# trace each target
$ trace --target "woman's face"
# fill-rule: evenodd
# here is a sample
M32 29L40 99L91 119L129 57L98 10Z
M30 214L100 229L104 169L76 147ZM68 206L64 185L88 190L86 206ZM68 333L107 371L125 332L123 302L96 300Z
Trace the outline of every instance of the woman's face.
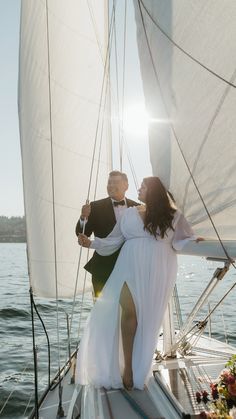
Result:
M143 181L140 188L138 191L139 192L138 194L138 198L140 201L145 203L146 202L147 188L147 187Z

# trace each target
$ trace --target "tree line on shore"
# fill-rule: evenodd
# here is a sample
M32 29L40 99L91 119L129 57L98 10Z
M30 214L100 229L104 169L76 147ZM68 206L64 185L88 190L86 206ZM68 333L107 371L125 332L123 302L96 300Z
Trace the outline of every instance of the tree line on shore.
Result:
M25 216L21 217L11 216L13 217L1 216L0 217L0 242L2 243L13 242L26 242L26 229Z

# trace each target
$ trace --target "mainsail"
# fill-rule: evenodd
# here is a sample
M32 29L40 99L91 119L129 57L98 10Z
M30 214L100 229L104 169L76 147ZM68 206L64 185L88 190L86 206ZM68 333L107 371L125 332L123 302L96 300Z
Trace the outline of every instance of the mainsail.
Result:
M75 225L79 217L81 207L87 197L93 199L96 192L100 196L105 196L107 175L111 167L111 149L106 145L109 138L109 125L106 116L107 101L105 96L107 79L105 67L108 38L108 13L106 1L85 1L70 0L66 2L57 0L41 1L24 0L22 1L19 68L19 111L25 205L27 224L28 255L31 286L36 295L50 297L68 297L74 294L79 252L75 234ZM89 187L92 163L93 167L91 183ZM98 124L103 119L103 124Z
M150 146L150 155L154 174L158 175L174 195L178 205L192 224L197 234L213 239L218 239L209 217L210 216L221 240L236 240L236 120L235 116L236 102L236 31L235 20L232 16L236 17L236 3L232 0L225 2L218 0L214 2L203 0L198 1L190 0L134 0L137 28L137 35L141 69L147 109L153 121L149 126Z

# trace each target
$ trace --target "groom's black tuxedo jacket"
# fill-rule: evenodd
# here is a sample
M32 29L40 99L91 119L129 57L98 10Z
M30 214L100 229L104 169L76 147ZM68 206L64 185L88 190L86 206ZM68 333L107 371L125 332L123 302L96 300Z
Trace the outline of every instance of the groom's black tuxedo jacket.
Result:
M85 234L89 237L93 232L95 237L103 238L107 236L112 230L116 223L116 220L112 202L109 197L104 199L98 200L90 203L91 207L91 212L85 227ZM97 280L102 281L104 285L106 281L112 271L120 250L108 256L101 256L95 251L92 257L85 266L85 269L91 273L93 277L93 282ZM128 207L140 205L132 200L126 198L126 202ZM83 231L78 220L76 227L76 235Z

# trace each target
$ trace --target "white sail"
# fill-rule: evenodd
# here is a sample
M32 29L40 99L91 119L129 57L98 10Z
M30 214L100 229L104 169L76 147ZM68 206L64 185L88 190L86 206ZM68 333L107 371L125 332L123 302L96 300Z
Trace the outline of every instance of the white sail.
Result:
M19 112L23 173L30 279L34 293L39 296L54 297L56 293L56 282L58 289L58 297L73 296L79 255L79 249L75 234L75 226L80 214L80 210L87 197L101 94L107 45L108 20L107 1L70 0L66 2L61 0L40 1L22 0L21 23L19 94ZM97 172L102 124L100 120L92 181L89 198L93 200L95 191L95 180L98 179L97 192L99 197L105 196L107 175L111 167L111 153L106 143L109 138L109 127L106 117L103 123L103 139L98 177ZM104 94L101 109L101 120L105 109Z
M236 31L235 20L232 16L236 17L236 3L232 0L214 2L205 0L143 0L139 2L134 0L140 61L147 109L152 119L149 129L150 141L150 154L154 174L159 175L165 184L175 196L178 205L192 224L197 234L213 239L217 237L197 190L198 188L217 230L222 240L236 240L236 120L235 116L236 102ZM191 179L187 165L193 175L197 188Z

